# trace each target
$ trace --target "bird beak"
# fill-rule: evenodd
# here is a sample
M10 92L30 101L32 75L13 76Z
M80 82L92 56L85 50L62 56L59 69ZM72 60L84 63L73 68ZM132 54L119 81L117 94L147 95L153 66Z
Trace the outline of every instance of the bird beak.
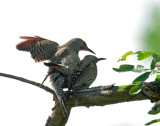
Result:
M92 49L86 48L85 50L90 52L94 54L97 54L91 50Z
M106 60L106 58L98 58L98 61L102 60Z

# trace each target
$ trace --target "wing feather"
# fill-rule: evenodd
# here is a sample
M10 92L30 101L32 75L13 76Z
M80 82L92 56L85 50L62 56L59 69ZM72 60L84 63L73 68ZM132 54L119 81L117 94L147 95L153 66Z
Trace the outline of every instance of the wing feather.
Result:
M26 36L22 36L19 38L24 39L26 40L22 42L20 42L20 43L16 45L16 48L21 51L25 51L30 52L32 57L36 62L40 62L46 60L51 60L51 57L57 52L57 48L59 45L59 44L53 41L46 39L43 38L38 36L32 37Z

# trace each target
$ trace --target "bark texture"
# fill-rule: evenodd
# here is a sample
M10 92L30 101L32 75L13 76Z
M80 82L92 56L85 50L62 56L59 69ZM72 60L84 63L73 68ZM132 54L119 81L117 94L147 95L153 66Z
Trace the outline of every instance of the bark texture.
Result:
M132 95L129 94L129 90L135 85L131 85L122 91L119 91L118 89L123 86L116 86L112 85L95 87L86 89L84 90L80 90L75 92L71 92L69 96L69 97L66 98L66 106L68 114L64 118L60 108L58 103L56 99L55 98L55 103L54 108L52 112L51 116L49 116L46 122L45 126L65 126L66 122L67 123L71 110L73 107L84 106L88 107L93 106L104 106L106 105L119 103L133 101L144 100L148 99L154 101L156 101L160 99L160 91L159 93L160 87L160 82L156 81L152 82L144 83L144 86L142 86L141 90L139 93ZM40 88L50 93L54 96L55 96L55 92L53 90L46 86L42 85L42 87L39 87L40 85L40 83L39 83L25 79L26 78L19 77L12 75L1 73L0 72L0 76L2 76L18 80L31 84Z

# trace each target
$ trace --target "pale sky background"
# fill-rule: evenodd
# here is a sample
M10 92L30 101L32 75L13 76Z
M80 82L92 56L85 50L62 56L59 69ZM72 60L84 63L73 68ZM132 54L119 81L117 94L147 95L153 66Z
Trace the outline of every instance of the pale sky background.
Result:
M8 73L26 78L38 82L42 82L46 74L48 68L42 65L44 63L35 63L29 53L16 50L15 45L22 41L18 36L32 36L36 35L58 42L60 45L66 42L72 38L79 37L86 41L86 42L91 49L96 52L97 57L104 57L108 60L97 63L99 72L96 80L91 86L108 85L114 83L117 85L122 85L131 83L138 74L130 73L117 73L112 70L112 67L117 67L121 64L117 62L118 58L126 52L131 50L135 51L142 48L138 46L141 39L141 34L146 23L149 12L154 5L160 4L160 0L78 0L4 0L0 2L0 33L1 37L0 44L0 55L1 59L0 68L0 72ZM51 113L51 109L54 105L52 99L52 95L38 88L25 83L7 78L0 77L0 126L43 126ZM68 122L66 126L142 126L147 122L153 119L160 118L157 116L152 116L147 114L153 104L148 101L141 101L139 102L133 102L110 105L103 107L89 107L91 108L81 107L73 108ZM132 64L137 60L130 57L125 63ZM80 57L91 53L83 51L85 52L80 52ZM45 85L50 86L49 79L45 83ZM152 126L158 126L160 124L156 124Z

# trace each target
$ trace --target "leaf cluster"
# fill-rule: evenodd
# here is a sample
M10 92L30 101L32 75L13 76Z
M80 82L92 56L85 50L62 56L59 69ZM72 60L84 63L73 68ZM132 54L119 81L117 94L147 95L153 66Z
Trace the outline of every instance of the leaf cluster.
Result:
M120 68L113 68L114 71L119 72L131 72L142 73L142 74L134 79L130 85L126 85L120 88L119 87L119 91L121 91L128 87L128 86L133 85L135 85L130 89L129 94L132 95L133 95L139 92L145 81L149 78L151 74L157 74L155 81L160 81L160 65L158 65L158 62L160 62L160 55L159 53L155 53L147 51L139 51L135 52L131 51L126 52L121 58L119 58L118 62L121 61L126 61L127 57L133 55L137 55L137 60L140 61L141 61L149 57L151 57L150 68L146 68L142 65L136 65L126 64L122 64L118 67ZM160 113L160 109L156 110L151 110L147 113L150 114L156 114ZM160 122L160 119L156 119L151 121L147 123L146 124L146 125L150 125L157 122Z

